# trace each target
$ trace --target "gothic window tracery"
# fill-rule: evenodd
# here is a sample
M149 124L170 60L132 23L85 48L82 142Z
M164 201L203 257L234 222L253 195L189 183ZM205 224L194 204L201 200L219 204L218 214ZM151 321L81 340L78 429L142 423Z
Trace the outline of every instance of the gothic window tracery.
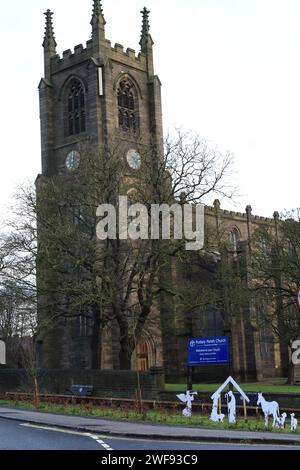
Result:
M119 128L125 132L130 132L137 133L138 129L137 106L136 99L136 95L134 87L130 80L124 78L120 83L118 89L117 96L118 94L118 110Z
M68 101L67 105L68 109L68 133L70 136L78 134L86 131L86 123L85 100L85 95L84 88L81 82L77 79L73 79L69 86L68 95Z
M235 227L229 234L229 241L231 246L231 250L234 258L237 258L238 252L238 247L239 239L240 239L238 230Z
M266 358L270 357L272 345L272 332L270 327L270 323L268 321L268 315L265 303L263 302L257 305L257 320L259 335L259 339L260 351L262 358Z

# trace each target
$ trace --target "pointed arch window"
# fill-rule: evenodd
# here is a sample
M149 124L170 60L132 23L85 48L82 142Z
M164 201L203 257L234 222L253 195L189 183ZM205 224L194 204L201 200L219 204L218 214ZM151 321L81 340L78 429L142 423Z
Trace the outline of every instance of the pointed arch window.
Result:
M268 315L266 306L264 302L262 302L256 306L257 310L257 321L259 333L259 337L260 353L263 358L269 358L272 351L272 332L270 324L268 320Z
M229 233L229 241L231 246L231 250L234 258L237 258L238 254L238 245L240 237L239 234L238 230L235 228Z
M127 79L123 79L120 83L118 89L117 96L118 94L118 111L119 127L122 131L126 132L130 132L137 133L138 131L137 103L136 94L135 89L131 81Z
M85 93L84 88L81 82L77 79L73 79L69 85L68 92L68 104L67 102L68 110L68 133L70 136L78 134L86 131L86 123L85 100Z

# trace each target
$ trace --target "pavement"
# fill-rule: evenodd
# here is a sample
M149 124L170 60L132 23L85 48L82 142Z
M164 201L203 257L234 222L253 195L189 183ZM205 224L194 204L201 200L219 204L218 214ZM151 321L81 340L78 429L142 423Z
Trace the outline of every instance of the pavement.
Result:
M78 455L77 451L93 451L102 452L104 457L108 452L115 451L122 451L127 454L128 451L139 451L148 452L146 455L153 457L153 463L159 463L155 456L157 451L181 451L192 451L187 453L185 463L190 465L196 457L192 458L196 451L213 451L215 456L215 451L226 451L259 451L263 450L268 451L272 450L289 451L299 451L300 447L293 445L270 445L239 443L219 443L178 441L135 439L115 437L100 436L93 433L87 433L50 426L45 426L37 424L23 423L19 421L0 418L0 444L1 463L8 453L1 453L1 451L74 451L76 455L72 452L71 457L78 465ZM13 458L18 454L13 453ZM140 463L144 460L137 459Z
M78 431L68 430L57 427L26 423L18 421L0 418L0 443L1 464L5 455L1 451L72 451L71 456L78 465L78 456L77 451L94 451L101 452L103 456L112 451L122 451L127 454L130 451L140 451L147 452L147 456L153 456L153 463L159 463L155 456L157 451L192 451L187 453L185 464L191 464L195 457L192 460L192 455L199 451L213 451L215 456L215 451L259 451L263 450L268 451L273 450L290 451L299 451L300 447L293 445L270 445L239 443L210 443L177 441L136 439L102 436L91 433L86 433ZM12 457L16 457L15 452ZM144 460L137 459L139 462Z
M26 423L22 423L18 421L2 419L0 417L0 448L1 460L3 456L1 451L45 451L43 450L58 451L64 450L71 451L76 451L79 449L85 451L98 451L103 449L102 445L99 437L99 442L90 435L82 433L78 433L67 430L62 432L59 428L40 426Z
M148 424L116 421L91 417L82 417L41 412L22 410L9 407L0 407L0 418L28 423L53 427L57 427L70 430L84 432L113 437L122 437L132 439L170 440L196 442L245 443L249 444L296 445L300 446L300 434L268 432L234 431L230 430L206 429L194 427Z

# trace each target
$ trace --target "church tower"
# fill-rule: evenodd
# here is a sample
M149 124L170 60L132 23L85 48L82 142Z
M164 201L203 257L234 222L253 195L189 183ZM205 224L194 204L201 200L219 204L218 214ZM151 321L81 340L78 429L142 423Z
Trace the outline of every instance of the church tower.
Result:
M95 143L103 146L117 131L120 138L128 143L128 150L133 149L138 138L146 142L153 138L158 142L162 141L161 83L158 77L154 74L153 57L153 41L150 34L149 12L145 7L142 12L142 30L140 42L141 49L137 55L134 50L129 48L125 51L122 45L117 44L113 47L105 35L105 20L101 0L93 0L93 8L91 21L92 35L86 46L80 45L75 46L74 51L68 50L64 51L62 57L58 55L53 23L53 14L49 9L45 14L47 20L43 45L44 51L44 76L39 84L40 100L42 161L42 175L47 177L68 172L79 163L78 145L87 136Z
M109 144L116 134L123 144L125 161L129 169L134 171L135 160L129 157L137 151L137 142L147 145L154 142L161 147L163 139L161 99L161 84L159 78L154 74L153 55L153 41L150 33L149 12L145 7L142 11L142 28L139 53L129 47L126 51L121 44L115 44L113 48L106 36L106 22L101 0L93 0L91 23L91 37L85 45L76 45L73 51L69 49L58 55L53 22L53 13L48 9L45 14L46 24L43 44L44 54L44 75L39 84L41 131L41 149L42 171L37 181L37 189L40 181L49 181L54 177L71 177L73 172L80 166L81 156L81 143L88 140L101 149ZM82 341L73 340L66 332L66 328L61 326L47 334L40 344L42 351L40 365L49 368L65 369L77 367L88 369L93 367L90 355L90 337ZM104 358L101 365L106 368L117 368L113 358L112 334L103 339ZM158 364L154 360L146 367ZM146 347L145 343L141 347L143 354Z

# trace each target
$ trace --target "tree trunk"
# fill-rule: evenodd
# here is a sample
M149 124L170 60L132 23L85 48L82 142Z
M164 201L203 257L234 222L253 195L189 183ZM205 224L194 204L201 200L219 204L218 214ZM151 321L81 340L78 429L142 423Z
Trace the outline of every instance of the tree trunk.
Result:
M127 353L121 350L120 353L120 357L119 355L120 361L120 370L131 370L131 359L132 358L128 357Z
M289 363L288 371L288 375L287 384L290 385L294 385L295 383L295 367L291 360Z
M38 406L40 403L40 395L39 388L38 379L35 375L33 382L34 380L34 402L35 406Z
M135 348L135 344L134 339L127 334L122 335L121 333L120 348L120 352L119 356L120 360L120 369L123 370L130 370L132 369L131 365L132 355Z
M93 370L97 370L100 369L101 365L101 342L100 338L101 334L101 323L99 307L95 305L92 307L93 313L93 327L91 343L91 366Z
M120 364L120 369L123 370L131 370L132 368L131 364L132 362L132 356L134 349L133 341L132 341L127 336L120 340L120 352L119 356Z
M289 345L288 343L288 356L289 360L288 369L288 373L287 384L292 385L296 384L295 383L295 367L292 361L292 340Z

